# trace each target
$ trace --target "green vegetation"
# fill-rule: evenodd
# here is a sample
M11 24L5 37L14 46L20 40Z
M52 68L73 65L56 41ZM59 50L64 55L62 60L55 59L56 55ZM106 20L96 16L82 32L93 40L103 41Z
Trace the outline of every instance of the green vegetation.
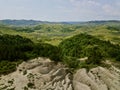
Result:
M74 36L65 40L60 43L59 47L61 51L61 54L60 54L63 61L63 62L67 62L67 63L69 67L73 67L75 68L79 66L81 67L82 66L78 64L78 60L76 60L80 58L88 57L88 59L84 62L86 63L81 63L85 65L83 66L96 65L100 65L105 59L109 59L120 60L120 46L118 45L111 44L109 41L103 41L94 37L90 35L84 34L80 34L75 36ZM69 58L67 59L64 59L64 57L68 57ZM74 59L73 58L77 58L75 61L75 59ZM70 59L69 57L73 57L71 58Z
M25 59L23 60L27 59L27 57L25 53L29 51L31 51L33 43L32 42L32 41L26 38L24 38L18 35L14 36L8 35L0 35L0 60L7 60L14 61L18 59Z
M67 65L68 67L76 69L76 68L80 68L84 67L89 69L89 68L97 66L102 64L106 59L109 60L113 60L119 62L120 60L120 22L100 22L91 22L79 24L75 24L75 25L55 23L53 24L49 23L45 24L39 24L41 25L35 24L34 26L34 22L33 20L32 25L28 25L31 23L25 22L29 24L26 26L17 26L5 25L1 24L0 27L0 74L6 74L16 70L16 66L22 61L25 60L25 61L33 58L40 57L46 57L58 62L59 61L61 61ZM82 62L78 59L85 57L89 58L84 62ZM83 33L81 34L78 33Z
M15 62L5 61L0 61L0 74L7 74L16 70L16 63Z
M30 39L24 38L18 35L14 36L15 35L0 35L0 74L6 74L16 70L16 66L19 61L22 60L27 60L32 58L41 57L47 57L51 59L52 60L58 61L60 60L59 57L59 50L56 46L48 45L50 44L41 43L37 44L33 43Z
M35 88L34 84L29 82L28 85L27 83L28 88Z
M35 55L32 57L36 58L34 57L46 57L51 59L52 60L56 61L60 61L59 52L59 51L58 47L48 44L43 43L39 43L39 44L34 45L34 48L32 52L31 51L31 55Z
M15 35L1 35L0 38L0 74L6 74L16 70L16 67L19 61L22 60L27 60L32 58L41 57L46 57L51 59L52 60L57 61L55 62L61 61L67 65L68 67L76 69L76 68L85 67L89 68L90 67L94 66L99 65L106 59L114 59L118 61L120 60L120 46L118 45L111 44L109 41L103 41L94 37L90 35L84 34L80 34L64 40L60 43L58 47L57 46L53 46L49 44L43 43L33 43L30 39L24 38L18 35L14 36ZM85 58L83 57L88 57L88 59L83 63L80 62L79 58Z
M75 57L65 56L62 58L62 62L70 68L74 69L79 68L79 65L80 61L76 59L78 58Z
M29 25L29 22L32 23L33 23L32 21L27 21L28 25L27 26L23 25L25 26L18 25L18 26L13 25L13 27L11 24L5 25L1 24L0 27L0 34L6 34L15 35L19 35L30 39L34 42L37 43L42 42L47 43L58 46L59 44L62 40L77 34L80 33L86 33L94 36L99 38L100 39L104 40L108 40L116 44L120 44L120 22L118 21L101 21L87 22L75 24L71 25L72 24L55 23L43 23L39 25L39 23L34 25L35 24ZM10 21L12 24L13 22L15 23L16 21ZM18 21L19 22L23 23L22 22L22 21ZM23 22L24 24L24 21Z
M25 85L24 90L28 90L28 86L27 88Z

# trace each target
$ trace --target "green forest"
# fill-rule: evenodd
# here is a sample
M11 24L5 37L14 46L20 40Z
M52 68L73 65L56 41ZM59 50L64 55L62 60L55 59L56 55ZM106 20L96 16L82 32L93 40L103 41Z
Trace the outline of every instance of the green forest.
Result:
M61 49L61 54L60 54L63 61L64 62L67 64L68 64L69 67L73 67L77 68L78 67L79 69L80 65L81 67L86 67L87 65L89 69L90 66L94 66L98 65L96 66L103 64L104 60L107 60L120 61L120 47L119 45L110 43L110 41L104 41L97 38L93 36L86 34L79 34L77 35L76 35L72 37L62 41L59 45L60 51ZM89 58L85 61L85 63L79 64L79 61L76 59L83 58L85 57ZM73 60L75 61L72 61ZM82 65L83 64L83 66Z
M30 40L30 39L22 37L18 35L10 35L6 34L4 35L0 35L0 74L6 74L15 70L16 70L16 64L17 66L20 62L28 60L33 58L40 57L46 57L56 62L61 62L65 63L68 67L73 68L75 69L80 67L81 65L82 64L78 61L78 57L79 58L89 57L88 58L84 64L84 66L89 65L100 65L103 60L108 59L118 61L120 60L120 46L118 45L111 44L109 41L105 41L98 39L97 38L87 34L79 34L64 40L57 46L54 46L46 43L40 42L42 43L35 43Z
M5 74L15 70L17 64L24 60L25 61L33 58L40 57L45 57L50 58L50 59L55 61L59 61L59 51L58 47L48 44L42 43L33 43L30 39L24 38L18 35L10 35L4 34L6 35L0 35L0 74Z

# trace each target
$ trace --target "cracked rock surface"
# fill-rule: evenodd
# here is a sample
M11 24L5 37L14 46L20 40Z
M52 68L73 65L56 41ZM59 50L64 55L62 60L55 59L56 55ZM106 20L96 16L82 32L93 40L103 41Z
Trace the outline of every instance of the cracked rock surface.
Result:
M108 69L101 67L97 67L92 69L88 72L87 73L86 69L79 69L74 75L73 81L73 85L75 89L76 90L120 90L120 70L112 66L109 71Z
M46 58L38 58L25 62L24 62L17 67L17 71L14 72L7 75L1 76L0 77L0 90L120 90L120 70L117 68L113 66L109 69L107 69L102 67L98 67L91 69L88 73L85 68L80 69L76 71L73 75L68 72L68 68L66 68L63 64L59 63L57 63L57 64L50 60Z

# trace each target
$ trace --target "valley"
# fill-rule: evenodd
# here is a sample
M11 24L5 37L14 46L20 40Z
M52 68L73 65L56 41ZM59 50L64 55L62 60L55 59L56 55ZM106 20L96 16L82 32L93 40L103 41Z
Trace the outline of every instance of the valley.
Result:
M0 90L120 90L120 81L120 21L99 21L77 22L47 22L31 20L4 20L0 22Z

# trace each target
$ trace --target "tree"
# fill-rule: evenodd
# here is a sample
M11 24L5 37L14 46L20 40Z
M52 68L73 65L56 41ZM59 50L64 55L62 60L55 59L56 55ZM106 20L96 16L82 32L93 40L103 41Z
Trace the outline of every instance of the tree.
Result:
M94 46L90 48L90 54L88 56L88 60L85 62L88 64L100 64L103 58L103 57L98 46Z

